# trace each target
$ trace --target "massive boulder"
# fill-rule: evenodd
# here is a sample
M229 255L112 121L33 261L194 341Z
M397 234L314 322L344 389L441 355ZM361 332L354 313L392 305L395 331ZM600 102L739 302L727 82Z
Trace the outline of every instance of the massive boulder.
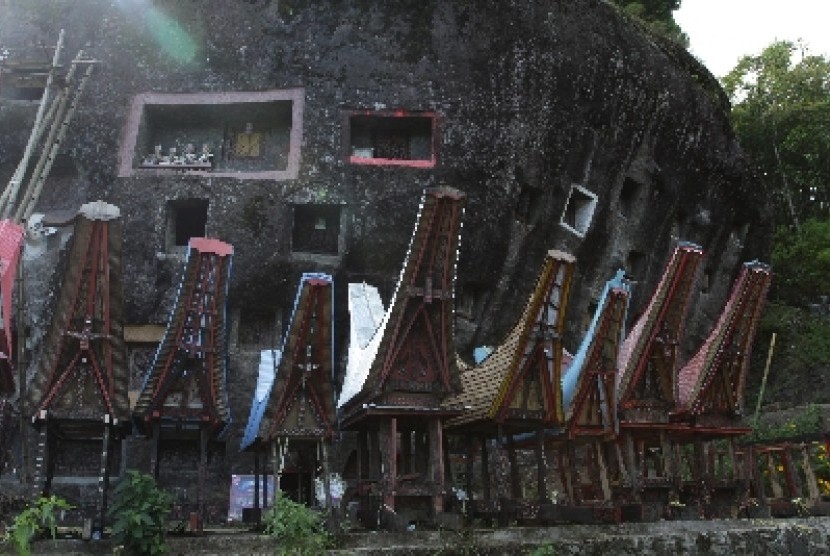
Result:
M176 220L192 210L206 218L202 231L236 246L230 301L238 347L270 346L286 324L300 272L319 270L335 274L338 351L345 354L347 281L366 281L378 286L388 301L407 249L423 188L449 184L467 193L457 278L459 354L469 359L473 345L498 343L516 320L547 250L554 248L574 253L578 264L568 317L566 346L574 349L602 285L621 266L635 282L631 319L644 307L677 240L693 241L707 250L700 290L695 293L684 351L689 354L714 322L741 261L767 257L770 232L763 195L730 128L726 98L708 71L680 47L651 34L604 1L592 0L528 0L464 2L385 0L188 2L168 0L40 0L6 3L0 25L0 48L54 44L60 28L66 28L66 60L80 49L99 62L63 145L61 170L49 180L38 210L49 212L100 198L123 208L126 315L129 324L164 323L182 263L176 245ZM220 139L209 147L240 174L138 169L156 138L167 138L165 149L211 125L240 145L243 122L261 130L264 116L251 107L267 98L291 103L293 135L283 137L288 163L263 177L250 170L268 162ZM0 106L0 179L7 180L20 156L34 108L4 101ZM247 414L255 370L237 350L231 389L232 409L237 418ZM324 249L304 248L305 236L322 226L336 231ZM392 143L360 151L373 132ZM410 150L398 153L402 135Z

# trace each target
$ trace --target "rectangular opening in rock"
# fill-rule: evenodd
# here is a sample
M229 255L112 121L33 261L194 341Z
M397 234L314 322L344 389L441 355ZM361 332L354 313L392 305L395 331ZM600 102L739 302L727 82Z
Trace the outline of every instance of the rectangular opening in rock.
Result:
M133 100L122 147L119 176L183 172L249 179L293 179L297 176L301 141L303 96L302 89L241 93L139 94Z
M208 205L208 199L182 199L168 202L167 213L166 245L168 250L187 247L189 240L194 237L206 237L206 232Z
M395 165L417 167L433 167L435 163L435 118L433 113L400 111L388 112L365 112L352 112L348 118L349 162L355 164Z
M292 251L297 252L328 255L337 255L339 251L341 222L341 206L337 205L309 204L302 204L293 206Z

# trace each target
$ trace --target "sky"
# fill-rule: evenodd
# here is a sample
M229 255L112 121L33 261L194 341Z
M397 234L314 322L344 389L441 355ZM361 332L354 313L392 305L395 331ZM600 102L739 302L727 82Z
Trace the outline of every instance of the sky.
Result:
M808 45L810 54L830 56L830 0L682 0L681 8L674 13L675 20L690 38L690 51L703 62L716 77L723 77L734 67L742 56L760 53L768 45L777 39L794 41L801 39Z

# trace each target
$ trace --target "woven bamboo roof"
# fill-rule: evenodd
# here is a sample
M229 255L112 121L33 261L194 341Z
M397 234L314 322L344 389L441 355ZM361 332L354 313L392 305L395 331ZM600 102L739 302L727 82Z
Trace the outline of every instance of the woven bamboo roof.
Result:
M461 374L462 392L446 400L445 404L466 407L463 414L448 421L448 427L461 427L476 424L486 427L505 420L510 415L513 420L526 421L534 427L541 423L550 424L563 422L560 381L562 361L561 335L575 260L572 255L558 251L549 251L537 278L536 284L528 299L516 324L489 357L477 365L466 369ZM529 357L541 349L547 357L543 367L539 365L539 360ZM538 406L533 406L531 390L538 383ZM517 396L524 389L525 397L520 403Z
M699 350L678 373L678 403L681 411L699 414L716 408L708 405L719 405L721 409L736 413L742 409L744 388L749 365L751 350L757 326L771 280L771 268L764 263L750 262L743 265L717 322ZM721 390L708 394L709 402L705 399L707 390Z

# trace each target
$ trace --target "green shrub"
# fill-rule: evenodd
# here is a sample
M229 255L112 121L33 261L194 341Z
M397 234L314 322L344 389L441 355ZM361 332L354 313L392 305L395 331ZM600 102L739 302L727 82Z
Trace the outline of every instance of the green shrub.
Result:
M555 550L552 544L544 544L537 547L533 550L528 553L528 556L555 556Z
M131 470L115 489L113 504L108 513L113 520L112 534L114 545L123 545L130 554L155 556L164 553L167 549L164 540L164 526L166 518L171 509L172 497L158 487L152 476Z
M18 514L2 539L4 544L8 544L12 546L17 554L21 556L27 556L31 554L31 542L38 533L48 531L53 540L56 536L57 524L56 511L73 509L71 505L63 499L55 496L41 497L33 504Z
M279 555L308 555L323 554L330 543L330 538L324 527L322 516L317 512L301 504L296 503L278 491L274 506L264 514L265 532L277 541L278 545L276 551Z

